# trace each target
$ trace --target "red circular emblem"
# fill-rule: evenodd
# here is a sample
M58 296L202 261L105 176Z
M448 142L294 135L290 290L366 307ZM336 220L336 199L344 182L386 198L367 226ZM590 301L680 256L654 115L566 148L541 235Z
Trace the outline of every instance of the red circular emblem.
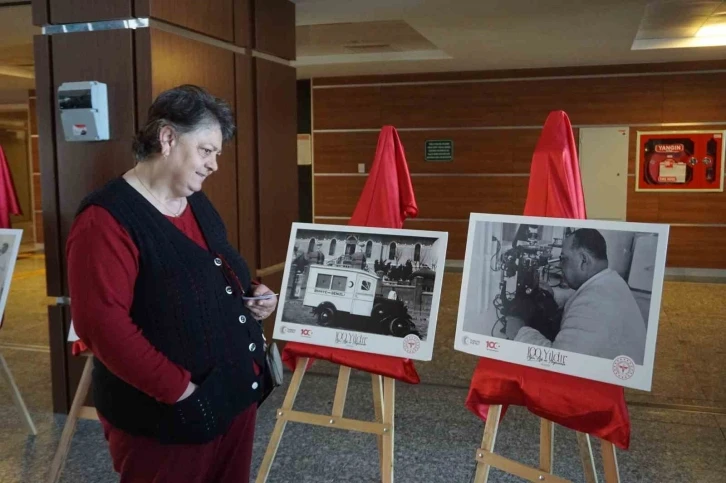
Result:
M411 354L416 353L420 348L420 344L421 344L420 340L416 335L410 334L403 339L403 346L405 351Z
M633 360L627 356L619 356L614 359L612 369L615 376L622 380L628 380L634 375L635 371L635 364Z

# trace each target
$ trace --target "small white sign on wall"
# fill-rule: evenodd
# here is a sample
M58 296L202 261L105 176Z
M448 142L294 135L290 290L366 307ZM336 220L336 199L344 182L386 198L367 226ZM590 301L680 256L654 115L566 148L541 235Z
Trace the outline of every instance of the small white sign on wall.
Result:
M300 166L308 166L312 165L312 143L310 134L297 134L297 164Z

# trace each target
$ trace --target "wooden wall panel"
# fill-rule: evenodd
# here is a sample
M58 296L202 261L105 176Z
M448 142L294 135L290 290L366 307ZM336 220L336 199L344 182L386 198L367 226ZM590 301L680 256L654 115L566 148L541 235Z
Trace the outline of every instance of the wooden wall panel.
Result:
M295 60L296 56L295 17L295 4L287 0L255 0L254 6L255 22L255 49L262 52L289 60Z
M35 241L35 243L41 244L45 244L46 240L44 233L44 224L43 213L35 211L34 214Z
M51 65L51 38L46 36L34 36L34 50L38 127L39 135L36 139L38 147L38 156L41 174L42 202L42 229L39 235L36 222L36 243L39 243L39 236L43 233L48 236L44 248L46 263L46 294L50 296L63 294L65 289L65 280L62 260L64 251L60 241L60 218L58 202L57 170L55 132L55 116L54 112L55 90Z
M721 224L726 224L726 210L716 208L726 206L726 192L716 193L671 193L643 194L645 196L658 198L658 221L663 223Z
M259 209L260 243L260 267L265 268L283 262L286 257L290 226L298 217L297 150L297 136L296 73L294 68L259 58L255 59L256 81L257 129Z
M516 192L522 192L516 189L515 184L528 178L498 177L463 177L459 178L441 177L418 177L413 179L414 190L417 195L417 202L419 210L419 217L424 218L451 219L468 219L471 212L506 214L522 214L517 208Z
M726 97L723 93L726 89L726 73L710 73L708 74L691 75L687 74L663 77L663 122L669 123L674 122L722 122L726 116Z
M659 195L641 192L636 192L634 188L634 182L635 178L632 176L628 176L627 194L626 217L627 221L638 222L657 222L659 209Z
M500 130L447 130L425 131L398 131L404 148L409 169L411 173L501 174L506 173L528 174L531 167L532 156L541 132L534 129L504 129ZM315 136L314 151L315 173L358 173L358 163L366 164L366 172L370 172L375 155L379 132L344 132L340 133L320 133ZM425 141L433 139L451 139L454 143L454 160L450 162L425 162ZM579 131L574 129L576 140Z
M414 218L405 221L403 228L407 229L422 230L439 231L448 233L447 260L463 260L466 249L466 242L468 230L468 221L422 221Z
M259 236L257 175L256 160L257 147L255 129L256 125L254 84L252 61L250 56L238 54L235 58L237 135L237 182L238 236L239 250L253 273L259 266L259 251L258 236Z
M67 360L68 354L66 340L67 340L66 323L64 323L66 308L57 305L47 307L49 330L50 363L52 392L52 404L54 413L67 414L70 409L72 397L69 397Z
M234 27L233 0L206 0L202 1L186 0L149 0L151 17L194 31L230 42L234 42Z
M39 143L39 139L36 135L36 137L32 137L30 142L31 146L32 166L33 172L40 173L40 164Z
M34 194L35 192L33 211L37 211L42 212L41 182L41 178L40 173L32 175L32 187Z
M58 24L99 21L106 20L124 19L132 17L132 8L133 0L106 0L102 1L94 0L70 0L58 1L50 0L50 23Z
M369 172L375 155L378 140L379 132L347 132L343 133L322 133L316 134L313 148L314 164L315 173L358 173L358 163L366 164L366 172ZM412 165L412 160L407 143L403 143L410 170Z
M531 160L544 120L552 110L565 110L574 125L630 126L628 170L627 220L695 225L694 232L701 239L714 231L700 231L711 225L726 224L726 211L720 209L726 199L724 193L670 193L636 192L634 174L638 131L677 130L724 130L726 126L726 74L717 70L726 68L726 62L709 62L463 73L442 73L315 79L313 92L314 126L314 165L316 174L356 174L361 163L370 171L381 125L392 124L399 130L413 179L421 216L450 224L470 211L522 213L526 198L528 176ZM366 177L339 177L315 176L315 215L320 216L349 216L359 195ZM423 162L425 139L452 139L454 143L454 162ZM688 266L689 260L681 246L688 230L681 226L673 239L675 254L668 259L671 266ZM712 262L692 262L718 268L726 268L717 256ZM471 175L496 174L479 183ZM662 128L661 124L691 123L684 126Z
M28 97L28 112L29 126L29 130L30 134L38 132L37 119L37 97Z
M573 124L603 124L661 122L662 90L660 76L647 77L623 77L549 80L541 81L525 81L504 83L510 87L512 94L512 124L539 126L543 125L549 112L556 110L565 110ZM500 121L498 125L507 125Z
M671 226L670 231L667 258L667 266L676 267L699 268L726 268L726 244L720 243L726 236L726 227L715 227Z
M45 25L49 23L49 0L32 0L32 19L33 25L37 26L41 26Z
M235 101L235 60L232 52L160 30L151 29L152 98L154 98L163 91L181 84L190 83L204 87L214 95L223 98L233 105ZM230 242L236 246L238 242L237 183L235 146L233 141L224 146L222 154L218 159L219 170L205 181L203 189L219 212L227 228ZM209 69L210 64L215 69Z
M414 177L412 181L419 210L418 218L457 219L468 219L470 212L513 214L522 214L524 205L529 177ZM315 216L351 216L367 178L363 176L315 176Z
M135 133L135 116L128 109L135 103L133 65L132 31L113 30L60 35L52 37L54 93L61 83L75 81L79 79L92 79L108 84L109 123L111 127L110 140L102 143L78 143L65 141L63 131L57 113L55 124L56 129L58 174L58 191L61 220L61 247L65 247L65 242L80 202L86 195L133 166L130 141ZM38 91L39 106L45 104ZM48 106L55 106L55 98ZM47 165L41 164L44 171Z
M252 6L253 0L233 0L234 14L234 40L237 45L245 47L251 47L254 41L253 36L253 21Z
M508 126L541 126L552 110L565 110L574 124L593 124L662 122L662 89L660 75L647 77L545 80L541 81L493 82L474 82L449 84L393 85L348 88L316 89L314 110L323 109L316 117L315 129L378 128L380 124L391 124L399 128L430 128ZM332 119L326 110L336 108L339 118ZM380 108L380 119L373 114ZM378 95L381 101L374 102Z
M382 122L398 127L419 128L428 128L512 125L512 97L514 93L509 83L463 83L457 84L408 85L394 85L381 87L381 100ZM317 98L313 108L318 109Z
M30 172L30 195L33 202L32 208L28 206L23 216L23 219L32 221L34 229L26 234L26 241L30 241L36 245L41 244L44 239L43 232L42 195L42 183L39 158L38 113L37 95L36 90L30 90L28 94L28 129L29 138L27 146L28 154L30 160L28 168ZM41 81L47 85L47 80Z
M313 92L314 99L313 104L313 130L338 129L356 129L369 128L380 129L383 123L381 115L381 92L379 87L367 87L363 88L317 89ZM386 123L391 123L391 120L386 120Z
M314 208L315 206L314 216L342 216L349 217L351 216L362 191L366 178L361 176L328 177L314 176Z

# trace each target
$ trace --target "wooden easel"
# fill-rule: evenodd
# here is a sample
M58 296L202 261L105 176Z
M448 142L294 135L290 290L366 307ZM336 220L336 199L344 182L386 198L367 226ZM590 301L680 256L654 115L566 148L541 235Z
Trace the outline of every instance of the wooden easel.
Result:
M89 351L81 353L81 356L87 357L84 367L72 404L61 435L61 438L52 462L51 467L46 479L46 483L57 483L60 479L70 448L77 421L81 419L99 420L94 407L83 406L88 393L92 379L93 359L93 354Z
M493 467L531 482L572 483L552 474L553 464L554 423L540 417L540 468L531 467L493 453L502 410L502 405L491 405L489 409L481 447L476 452L476 459L477 463L474 483L487 483L490 468ZM589 435L581 432L577 432L578 445L586 483L598 483ZM620 483L619 472L614 444L601 439L601 451L603 460L606 483Z
M277 412L277 421L256 479L256 483L266 483L285 428L288 421L373 434L377 434L381 479L382 483L393 483L394 453L395 379L372 374L372 383L375 421L371 422L344 418L343 413L350 375L351 368L341 364L331 416L294 411L293 406L309 360L308 358L299 358L282 406Z
M30 414L12 375L12 374L8 365L2 354L0 352L0 370L3 374L10 387L10 391L16 406L22 415L29 432L34 435L37 435L37 431Z

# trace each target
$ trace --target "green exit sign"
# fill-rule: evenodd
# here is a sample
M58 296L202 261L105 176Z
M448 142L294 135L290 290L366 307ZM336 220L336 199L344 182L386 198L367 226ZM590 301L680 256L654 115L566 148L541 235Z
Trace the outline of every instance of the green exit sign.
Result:
M453 140L425 140L425 161L453 161Z

